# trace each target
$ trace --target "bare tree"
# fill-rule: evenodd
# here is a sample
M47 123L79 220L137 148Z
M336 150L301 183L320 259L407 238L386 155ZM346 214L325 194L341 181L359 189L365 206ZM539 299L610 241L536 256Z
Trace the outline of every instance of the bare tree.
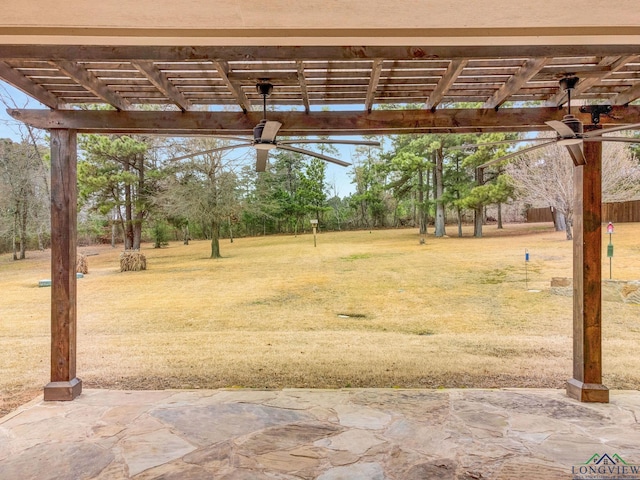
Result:
M13 216L12 227L7 230L14 232L12 242L14 249L14 258L18 258L16 247L16 237L20 246L19 258L25 258L25 251L28 235L36 234L38 249L43 250L45 242L44 238L49 228L49 207L50 203L49 180L49 170L45 155L43 132L21 122L12 120L4 120L8 130L14 132L15 143L8 139L2 139L2 170L4 195L1 197L12 206L2 210L5 214L10 211ZM0 103L8 108L24 108L28 106L28 102L19 106L6 87L0 83ZM19 233L15 230L19 226Z
M8 229L0 229L4 235L11 238L14 260L26 258L26 250L29 238L33 233L37 233L40 247L42 248L42 241L41 234L45 228L41 223L44 219L48 220L48 201L46 183L43 179L47 176L40 173L44 166L29 143L15 143L8 139L0 139L0 189L2 193L0 197L0 212L4 218Z
M521 198L534 207L553 207L560 223L564 222L567 240L572 240L571 228L573 213L573 164L563 146L553 145L525 155L508 165L506 170L513 180ZM604 142L603 150L602 185L604 202L616 202L637 199L640 195L640 165L627 146L621 143Z
M211 238L211 258L220 258L221 254L219 242L221 225L233 216L238 203L237 196L237 177L231 165L237 158L229 159L229 153L219 151L199 154L174 166L174 174L165 181L164 191L156 196L156 202L168 216L184 218L201 226L203 231ZM192 138L185 143L184 149L197 152L226 145L223 140L212 138Z

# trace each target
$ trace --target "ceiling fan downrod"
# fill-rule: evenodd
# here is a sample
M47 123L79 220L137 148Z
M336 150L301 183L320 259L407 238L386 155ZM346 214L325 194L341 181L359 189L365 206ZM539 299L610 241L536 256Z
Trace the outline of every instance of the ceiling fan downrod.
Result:
M266 80L261 79L256 85L256 89L263 99L263 117L261 121L254 127L253 131L254 139L256 143L261 143L261 141L265 125L267 123L266 112L266 99L271 93L273 89L273 85Z
M580 79L576 76L568 76L559 80L560 87L567 92L567 99L568 115L571 115L571 91L574 90Z

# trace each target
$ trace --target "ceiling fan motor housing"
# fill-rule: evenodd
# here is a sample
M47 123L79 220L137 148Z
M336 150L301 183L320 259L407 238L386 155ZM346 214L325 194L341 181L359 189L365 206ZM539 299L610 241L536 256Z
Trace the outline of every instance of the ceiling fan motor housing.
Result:
M570 128L572 129L576 136L581 136L583 133L583 124L578 118L573 115L564 115L562 122Z
M266 119L262 119L253 129L253 131L254 139L256 143L260 143L262 138L263 131L267 121Z

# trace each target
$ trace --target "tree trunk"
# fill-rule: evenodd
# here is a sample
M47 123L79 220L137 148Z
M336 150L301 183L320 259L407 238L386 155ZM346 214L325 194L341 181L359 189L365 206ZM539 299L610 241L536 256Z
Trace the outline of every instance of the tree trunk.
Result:
M484 220L484 205L478 205L475 210L474 215L474 237L478 238L482 238L482 228ZM483 172L483 168L476 168L476 176L477 184L480 186L484 184Z
M140 250L141 244L142 232L142 228L144 213L142 212L138 212L133 223L133 250Z
M137 200L136 205L135 220L133 225L134 231L134 237L133 250L139 250L141 245L142 232L142 228L146 212L143 206L145 183L144 156L143 154L137 154L135 159L136 163L136 167L138 174L138 179L136 197Z
M28 199L25 197L22 202L20 237L20 259L26 259L27 232L28 205Z
M463 236L462 231L462 209L458 206L457 208L456 206L457 214L457 221L458 233L458 237L462 237Z
M14 213L14 222L12 234L12 243L13 257L12 257L14 261L18 260L17 249L17 244L16 240L18 233L18 217L19 207L17 203L16 206Z
M211 258L221 258L219 242L219 226L216 221L212 221L211 226L212 235L211 246Z
M502 214L502 204L500 203L498 203L497 208L497 228L499 229L503 229Z
M567 223L566 218L563 212L561 212L556 209L555 208L554 222L555 230L558 231L566 231L567 227Z
M565 218L565 223L566 239L568 240L572 240L573 238L572 231L571 222Z
M427 219L426 210L424 202L424 174L421 168L418 172L418 211L419 219L418 217L419 226L420 244L425 244L425 237L427 233Z
M436 210L435 227L435 237L442 237L446 235L445 226L445 212L444 203L442 199L444 191L443 180L443 171L444 155L441 148L434 153L435 157L435 191Z
M132 214L132 200L131 185L127 184L124 186L125 196L125 217L124 246L125 250L129 250L133 249L134 241L133 221ZM130 166L127 162L124 165L124 169L127 173L130 169Z
M183 244L185 245L189 245L189 243L190 237L188 224L184 226L183 226L182 230L183 234Z
M116 233L117 229L116 224L116 218L111 219L111 244L112 248L116 248Z
M483 213L484 209L481 205L480 207L476 208L474 214L474 237L478 238L482 238L483 217Z

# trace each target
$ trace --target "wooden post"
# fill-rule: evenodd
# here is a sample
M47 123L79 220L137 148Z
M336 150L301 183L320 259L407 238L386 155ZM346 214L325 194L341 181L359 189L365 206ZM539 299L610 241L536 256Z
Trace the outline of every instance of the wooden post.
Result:
M56 129L50 131L51 135L51 268L52 272L51 321L51 381L44 388L44 400L72 400L81 394L82 383L76 376L76 327L77 323L76 292L77 279L76 274L77 210L76 130Z
M574 252L573 275L573 377L567 383L567 395L583 402L609 402L609 391L602 383L601 303L602 241L601 237L602 207L601 183L602 142L584 142L585 165L574 167Z

